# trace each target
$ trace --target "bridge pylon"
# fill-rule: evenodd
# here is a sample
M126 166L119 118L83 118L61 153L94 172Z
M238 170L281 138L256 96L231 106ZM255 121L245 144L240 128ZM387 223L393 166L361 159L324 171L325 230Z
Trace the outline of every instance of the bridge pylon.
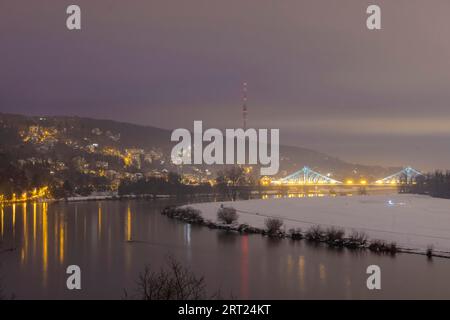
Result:
M417 170L413 168L408 166L398 172L384 178L376 181L376 184L407 184L414 183L417 176L419 176L423 175L422 173Z

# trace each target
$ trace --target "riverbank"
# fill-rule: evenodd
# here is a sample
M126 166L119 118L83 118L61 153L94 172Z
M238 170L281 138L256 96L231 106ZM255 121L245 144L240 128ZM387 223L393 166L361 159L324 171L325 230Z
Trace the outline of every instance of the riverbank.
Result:
M281 219L283 223L282 230L287 234L290 229L300 230L303 235L312 227L319 226L323 229L336 228L343 230L347 236L355 232L365 233L372 242L379 240L391 244L395 244L400 251L425 254L430 254L431 247L434 255L450 257L450 223L449 200L413 195L399 194L397 195L308 198L293 198L202 203L190 205L194 210L199 210L206 223L217 223L217 211L221 205L235 208L239 215L237 224L249 226L258 230L265 230L265 221L268 217Z
M79 196L75 196L64 198L55 199L53 198L33 199L16 201L6 201L0 202L0 205L9 205L25 203L31 203L36 202L40 203L73 202L99 201L131 200L146 199L146 200L173 199L179 197L179 195L169 194L156 194L122 195L112 194L114 195L99 195ZM194 195L186 195L186 197L210 197L214 195L209 194L196 194Z

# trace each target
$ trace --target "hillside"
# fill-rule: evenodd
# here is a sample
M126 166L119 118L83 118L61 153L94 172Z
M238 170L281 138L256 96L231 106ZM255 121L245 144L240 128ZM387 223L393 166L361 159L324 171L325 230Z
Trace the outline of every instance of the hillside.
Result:
M85 158L104 161L105 158L117 156L124 158L128 153L137 159L141 157L142 162L146 159L151 168L160 170L164 168L168 170L174 169L170 162L170 151L174 143L170 142L171 131L154 127L138 125L114 121L75 117L33 117L0 113L0 147L3 152L18 160L33 157L51 157L66 162L71 162L74 157L81 156ZM399 168L384 168L380 166L368 166L349 163L332 156L308 149L299 147L280 145L280 169L279 176L283 176L293 172L306 165L322 173L332 173L336 179L343 179L350 176L361 176L377 178L384 176ZM121 165L112 163L109 167L117 171ZM106 148L112 148L111 154L105 153ZM220 166L215 166L209 169L213 171ZM142 167L143 163L140 163L138 167Z

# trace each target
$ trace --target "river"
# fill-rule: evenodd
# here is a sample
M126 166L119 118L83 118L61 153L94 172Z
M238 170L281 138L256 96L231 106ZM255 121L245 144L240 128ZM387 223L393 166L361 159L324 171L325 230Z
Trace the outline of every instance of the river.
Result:
M179 203L175 200L163 199L157 200L94 201L88 202L19 204L1 207L0 281L5 296L14 295L16 299L120 299L124 297L124 289L130 297L135 293L137 277L147 264L157 270L171 256L190 268L199 276L204 276L209 293L220 290L223 297L260 299L381 299L450 298L450 259L435 258L430 260L423 256L410 254L380 255L365 251L354 251L311 244L306 241L276 240L256 235L241 235L188 224L170 219L160 214L161 209L170 204ZM82 290L68 290L66 286L66 267L74 264L81 267ZM366 286L366 267L374 264L381 267L381 290L368 290Z

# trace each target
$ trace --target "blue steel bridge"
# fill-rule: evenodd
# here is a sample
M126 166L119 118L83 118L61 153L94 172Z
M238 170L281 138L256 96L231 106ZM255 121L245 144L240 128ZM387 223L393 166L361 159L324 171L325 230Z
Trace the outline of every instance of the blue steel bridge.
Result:
M348 180L344 182L336 180L327 175L323 175L306 166L301 169L285 177L278 180L271 181L271 184L276 185L378 185L376 186L385 185L398 185L415 183L417 177L423 174L412 167L406 167L400 171L392 174L386 177L372 182L364 180L360 181L356 181Z

